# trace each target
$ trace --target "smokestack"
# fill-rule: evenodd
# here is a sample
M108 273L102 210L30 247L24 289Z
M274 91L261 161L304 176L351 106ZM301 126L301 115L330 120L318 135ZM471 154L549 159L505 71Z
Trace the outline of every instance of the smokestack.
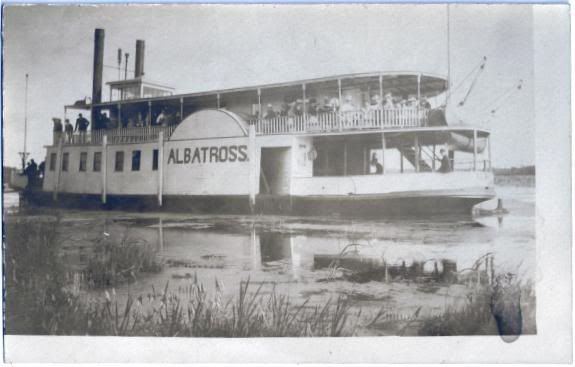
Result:
M92 104L99 103L102 101L103 68L104 48L104 40L105 34L104 29L95 29L94 38L94 51L93 74ZM92 122L94 122L95 112L92 108ZM90 124L93 128L94 123Z
M135 69L135 78L140 77L144 75L144 60L145 44L144 40L137 40L136 43Z

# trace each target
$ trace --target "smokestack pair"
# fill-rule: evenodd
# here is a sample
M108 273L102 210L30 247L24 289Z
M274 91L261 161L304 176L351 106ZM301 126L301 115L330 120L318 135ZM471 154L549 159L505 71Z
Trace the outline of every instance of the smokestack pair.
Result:
M92 104L101 103L102 99L103 70L104 62L104 45L105 33L104 29L96 29L94 36L94 52L93 75ZM144 62L145 42L142 40L136 40L136 47L135 70L135 78L140 77L144 75ZM93 121L94 116L92 116Z

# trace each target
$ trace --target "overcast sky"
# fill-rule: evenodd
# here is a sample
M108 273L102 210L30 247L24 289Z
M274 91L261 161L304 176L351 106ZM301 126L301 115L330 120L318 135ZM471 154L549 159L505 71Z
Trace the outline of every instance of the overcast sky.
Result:
M360 72L405 70L447 74L447 5L159 5L35 6L5 6L4 11L4 160L7 165L18 166L23 143L25 74L29 73L28 116L28 149L37 162L45 159L43 146L51 143L52 117L63 117L63 106L91 94L94 28L105 28L105 65L115 66L118 47L131 54L129 68L133 69L136 39L146 40L145 70L147 78L175 87L178 93L261 84ZM452 86L456 86L486 55L488 59L485 71L478 81L465 106L458 113L468 121L483 121L489 118L490 103L522 79L523 90L509 99L487 125L492 131L493 160L496 168L535 163L535 141L533 116L532 5L451 5L450 9ZM117 80L117 70L105 67L104 81ZM467 90L465 84L452 99L458 102Z

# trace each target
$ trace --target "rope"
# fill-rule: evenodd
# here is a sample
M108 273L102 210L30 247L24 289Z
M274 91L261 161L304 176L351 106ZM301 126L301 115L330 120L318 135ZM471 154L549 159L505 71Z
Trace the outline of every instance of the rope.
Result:
M457 86L452 89L452 93L456 91L460 88L462 87L466 80L472 76L479 69L483 69L485 65L487 59L485 55L480 62L461 80Z
M474 87L479 77L485 68L485 66L487 59L488 58L484 57L482 62L479 67L478 71L475 74L475 76L465 96L461 102L457 105L460 106L460 107L464 105L466 101Z
M517 84L513 86L508 89L501 95L495 99L488 105L488 109L490 109L490 112L493 116L497 111L509 97L511 97L513 94L522 89L522 85L523 81L521 79Z

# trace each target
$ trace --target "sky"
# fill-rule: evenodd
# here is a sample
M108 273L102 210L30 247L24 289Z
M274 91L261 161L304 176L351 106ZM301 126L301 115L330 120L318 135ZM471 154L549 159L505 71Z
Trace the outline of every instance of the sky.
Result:
M136 39L146 40L145 73L147 78L176 88L177 94L354 73L381 71L416 71L447 75L449 66L452 87L462 85L451 97L455 104L463 98L470 84L467 74L487 56L487 65L463 107L457 108L457 114L468 123L481 123L492 131L492 155L495 168L535 164L535 130L533 104L533 20L531 5L477 5L451 4L449 10L450 46L448 59L447 8L446 4L430 5L323 5L36 5L26 6L4 5L3 126L4 165L19 166L24 134L25 74L29 74L28 103L28 149L36 162L44 159L44 146L51 144L52 117L63 117L64 105L91 95L94 28L105 28L104 82L117 79L116 60L118 47L130 53L129 69L133 69ZM499 97L515 86L519 80L523 80L523 90L511 95L493 117L489 112ZM104 100L108 91L104 87Z

